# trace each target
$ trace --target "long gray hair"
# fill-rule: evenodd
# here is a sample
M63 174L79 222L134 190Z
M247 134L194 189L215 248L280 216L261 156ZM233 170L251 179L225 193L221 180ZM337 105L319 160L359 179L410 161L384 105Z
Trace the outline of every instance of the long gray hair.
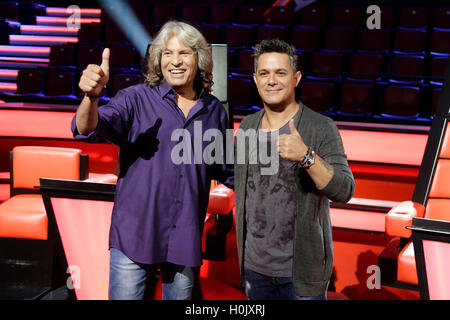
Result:
M175 36L186 45L192 48L197 59L198 69L194 82L194 86L196 90L200 90L202 88L209 90L212 86L212 67L213 63L208 44L203 35L194 27L189 24L177 21L169 21L163 25L157 35L153 40L149 50L148 59L148 70L145 76L145 83L150 86L156 86L161 84L164 79L161 69L161 60L162 52L165 48L166 44L170 37Z

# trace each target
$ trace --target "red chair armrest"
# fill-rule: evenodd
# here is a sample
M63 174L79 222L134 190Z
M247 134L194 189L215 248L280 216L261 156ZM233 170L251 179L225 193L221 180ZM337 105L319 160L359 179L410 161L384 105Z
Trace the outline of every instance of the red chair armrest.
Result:
M405 228L412 226L412 219L415 217L424 217L425 208L423 205L412 201L405 201L400 203L391 209L387 214L385 218L385 233L391 236L396 236L400 237L407 238L411 237L411 230Z
M231 212L235 205L234 191L222 184L220 184L212 188L209 195L209 203L208 207L207 212L211 214L227 214Z

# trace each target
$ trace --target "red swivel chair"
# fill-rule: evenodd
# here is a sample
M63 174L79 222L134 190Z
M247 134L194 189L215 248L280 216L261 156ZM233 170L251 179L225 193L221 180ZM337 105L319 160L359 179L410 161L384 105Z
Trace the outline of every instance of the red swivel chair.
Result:
M79 149L60 148L54 147L21 146L14 148L11 152L10 182L11 198L0 204L0 294L4 295L1 299L32 299L39 298L51 290L65 283L66 271L60 260L61 248L54 224L48 222L43 200L39 191L35 189L41 177L79 180L87 178L87 155L82 155Z
M450 131L448 125L448 118L442 115L438 115L433 120L428 141L413 196L412 201L404 201L390 210L386 217L386 234L395 238L388 246L380 256L379 262L393 261L394 268L390 269L391 273L386 269L381 268L381 274L385 276L384 282L397 282L418 287L418 269L416 265L417 258L415 254L416 250L411 239L411 229L413 218L424 218L430 220L450 221L450 187L449 183L450 169Z
M37 94L42 93L44 80L43 79L43 72L38 70L19 70L17 78L17 89L16 94Z

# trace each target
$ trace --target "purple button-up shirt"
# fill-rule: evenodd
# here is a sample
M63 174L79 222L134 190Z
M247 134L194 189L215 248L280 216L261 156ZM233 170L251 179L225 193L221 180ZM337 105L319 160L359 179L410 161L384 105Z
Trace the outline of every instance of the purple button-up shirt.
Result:
M201 255L201 236L209 198L210 183L213 178L233 188L233 166L227 165L224 157L223 164L187 163L175 164L172 158L172 153L176 145L180 146L180 141L189 141L182 138L175 141L171 138L175 129L186 129L192 138L192 146L200 141L203 150L210 142L203 142L202 137L194 136L194 130L198 135L198 127L201 122L202 133L211 128L218 129L223 135L223 145L225 150L225 131L228 127L227 112L218 99L209 94L202 92L197 104L190 110L187 119L174 101L176 93L165 81L161 85L152 88L144 84L135 85L122 90L107 104L98 108L99 120L97 128L87 136L79 134L76 128L75 117L72 121L72 130L75 138L90 142L102 143L107 142L114 143L120 147L120 174L117 184L110 231L109 245L122 251L135 262L150 264L169 262L186 266L200 266L202 262Z

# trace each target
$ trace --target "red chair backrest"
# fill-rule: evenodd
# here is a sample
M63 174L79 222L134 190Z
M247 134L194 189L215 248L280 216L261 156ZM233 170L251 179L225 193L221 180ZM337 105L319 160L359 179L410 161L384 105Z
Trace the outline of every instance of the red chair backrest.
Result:
M40 177L59 179L80 180L80 162L81 150L77 149L52 147L28 146L18 146L13 149L12 154L12 189L32 189L40 184Z
M435 171L426 207L425 218L432 219L450 221L450 130L447 125L446 131L444 136L439 154Z

